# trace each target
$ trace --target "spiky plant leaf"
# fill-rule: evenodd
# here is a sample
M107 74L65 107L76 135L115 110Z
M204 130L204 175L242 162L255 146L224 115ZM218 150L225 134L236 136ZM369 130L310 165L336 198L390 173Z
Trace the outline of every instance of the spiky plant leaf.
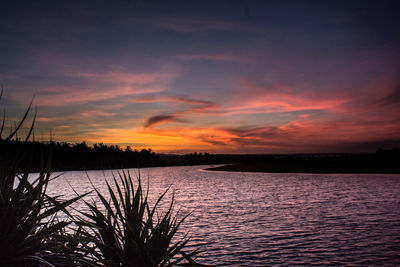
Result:
M187 253L183 252L189 240L186 236L173 243L172 240L182 222L186 219L188 215L179 220L173 216L173 199L163 215L158 219L154 219L156 210L166 194L168 189L158 198L154 206L150 208L147 198L147 194L143 195L140 178L139 176L136 188L129 172L123 171L118 173L118 178L113 175L113 186L106 180L106 186L109 198L105 197L99 190L94 189L97 197L102 206L100 207L94 203L85 202L91 213L81 212L81 216L77 223L86 230L85 235L91 238L93 245L91 251L94 260L104 266L169 266L183 262L194 262L193 258L199 251L194 251ZM98 248L97 252L93 254L94 248Z
M33 101L33 99L20 121L12 132L4 139L0 138L0 144L1 148L0 155L0 266L53 266L52 260L56 255L59 263L61 259L66 260L67 254L63 253L59 254L52 253L61 245L59 232L72 222L60 221L56 218L59 211L65 211L67 207L82 197L81 195L69 200L54 202L46 193L47 187L50 180L51 171L51 152L45 165L42 159L41 171L36 179L31 179L28 171L21 173L17 172L20 162L26 158L30 152L26 150L25 145L33 131L34 124L36 116L36 111L25 140L16 152L10 153L9 146L27 118ZM4 114L0 134L4 131L5 120Z

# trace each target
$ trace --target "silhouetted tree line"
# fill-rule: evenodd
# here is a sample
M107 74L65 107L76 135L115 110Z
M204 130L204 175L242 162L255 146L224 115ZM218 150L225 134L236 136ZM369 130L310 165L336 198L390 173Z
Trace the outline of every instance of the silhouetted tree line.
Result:
M205 152L204 154L200 152L201 153L193 152L195 153L185 154L184 156L184 160L185 164L191 165L196 164L201 164L201 163L205 164L214 162L215 158L212 158L209 153Z
M18 139L14 140L1 140L0 145L0 149L7 152L10 156L18 154L18 151L23 151L31 156L25 157L21 163L22 168L28 168L38 170L45 160L45 156L51 156L52 169L57 171L70 170L110 169L113 168L131 168L157 166L163 165L160 161L159 156L150 149L135 150L130 147L123 149L117 145L108 145L101 143L90 146L85 142L74 144L58 142L49 142L45 143L39 142L23 142Z
M10 140L2 140L0 137L0 150L8 153L8 157L12 158L17 155L20 151L24 151L30 157L23 157L19 171L30 170L39 170L41 165L46 163L47 156L51 157L52 171L83 170L129 168L137 168L167 166L195 165L204 164L227 163L233 162L231 156L221 155L211 155L207 152L201 153L196 152L184 155L169 155L157 154L150 149L137 150L130 147L122 148L117 145L109 145L101 143L97 143L90 146L85 142L75 144L60 142L38 142L34 141L24 142L17 138ZM234 157L236 161L242 157Z
M241 155L225 154L193 153L182 155L173 155L157 154L150 149L135 150L129 146L124 149L117 145L110 145L99 143L90 146L85 142L74 144L59 142L23 142L18 139L0 141L0 150L6 152L1 154L11 158L22 150L31 156L22 159L20 172L26 169L40 170L41 164L45 164L47 156L51 156L52 170L57 171L127 168L138 168L164 166L195 165L206 164L236 164L217 168L220 170L237 171L295 172L342 173L400 173L400 148L394 148L390 150L379 149L376 153L355 154L349 153L323 154L267 155Z

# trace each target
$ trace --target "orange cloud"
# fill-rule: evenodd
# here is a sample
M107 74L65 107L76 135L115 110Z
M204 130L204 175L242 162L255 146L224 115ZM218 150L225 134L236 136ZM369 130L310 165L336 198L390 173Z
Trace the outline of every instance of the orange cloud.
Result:
M249 127L216 128L198 127L170 127L161 129L153 128L134 128L126 129L118 128L112 129L99 125L95 129L81 132L81 140L70 137L74 130L64 124L53 131L60 141L80 141L84 140L90 143L102 142L112 144L129 145L139 149L144 148L151 148L158 152L178 151L182 152L199 151L207 151L215 153L284 153L307 152L337 152L364 151L366 144L378 145L379 140L394 140L399 140L400 126L389 120L340 121L314 121L308 118L295 119L279 126Z

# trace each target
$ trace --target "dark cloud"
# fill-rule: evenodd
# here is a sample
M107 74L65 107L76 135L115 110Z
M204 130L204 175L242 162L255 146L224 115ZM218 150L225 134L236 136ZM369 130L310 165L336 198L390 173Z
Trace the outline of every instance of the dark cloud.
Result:
M164 114L153 116L148 119L144 125L144 128L148 128L160 123L169 122L183 122L183 120L179 119L179 116L189 113L207 113L211 110L213 110L218 107L214 102L202 100L198 100L184 97L164 97L160 98L149 98L135 99L131 101L136 102L142 102L146 103L155 102L172 102L186 104L191 106L186 109L172 113Z
M396 104L400 103L400 86L397 88L391 93L385 97L383 98L379 101L379 104L383 106Z
M131 102L136 103L148 103L165 102L178 103L192 105L193 108L187 110L199 110L214 109L218 107L218 105L214 102L205 100L201 100L190 98L189 98L182 96L165 96L163 97L157 97L141 98L137 98L131 99Z
M268 126L266 127L244 127L232 128L224 129L230 132L236 134L242 137L243 138L252 138L250 137L257 138L261 137L266 138L272 138L277 137L282 135L282 129L281 131L278 127Z
M181 120L177 118L174 114L165 114L163 115L159 115L153 116L148 119L144 125L145 128L151 127L157 124L165 122L181 122Z
M225 137L225 141L217 140L214 136L210 136L202 135L200 138L201 140L210 144L219 146L224 145L224 146L233 145L242 149L246 147L258 147L279 146L284 147L287 143L281 140L282 136L285 136L285 132L276 127L271 126L261 127L251 127L241 126L243 127L231 128L227 128L219 129L229 134L230 137Z
M201 136L201 138L200 138L202 141L215 146L225 146L229 145L229 144L223 141L221 141L215 140L209 137L205 136Z

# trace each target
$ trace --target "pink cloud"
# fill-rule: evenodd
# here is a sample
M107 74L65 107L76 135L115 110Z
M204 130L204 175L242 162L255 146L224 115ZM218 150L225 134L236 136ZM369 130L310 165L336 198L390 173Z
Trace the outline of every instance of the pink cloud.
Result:
M319 90L306 90L305 88L314 86L300 83L298 87L275 84L264 84L258 80L245 77L239 77L239 86L235 93L229 100L229 106L226 114L248 114L262 112L281 112L307 110L320 110L347 116L351 114L355 115L373 110L381 114L394 115L393 110L393 102L400 102L399 92L400 84L398 81L390 78L381 79L377 79L372 83L364 85L356 90L348 91L347 87L341 88L341 82L335 84L336 88L331 85L327 88L322 88Z
M133 95L156 93L168 90L170 83L180 74L177 72L143 73L131 73L126 70L117 70L108 72L94 72L90 73L84 72L69 73L68 76L74 78L82 78L86 81L84 87L71 86L67 85L61 85L42 87L37 89L37 101L38 105L55 106L84 103L102 100L107 100L116 98L127 97L125 102L129 102L129 98ZM22 91L12 93L12 97L16 99L21 99L26 93Z
M110 82L116 82L124 84L147 85L156 82L165 83L169 82L179 75L176 73L132 73L126 70L113 70L115 71L103 72L85 72L69 73L68 76L75 77L80 77L88 79L97 81Z
M343 95L339 95L335 97L328 97L324 98L323 95L297 91L296 89L288 86L277 85L270 87L257 84L247 79L240 78L240 89L236 95L230 99L230 106L226 109L227 114L231 114L259 112L280 112L304 110L320 110L335 111L342 105L352 99Z
M157 88L137 89L133 87L126 87L114 88L110 90L94 88L87 88L80 90L76 88L72 87L58 86L54 86L49 88L42 88L41 94L37 97L37 101L38 105L47 106L60 106L72 104L78 104L97 101L102 100L108 100L113 99L117 97L130 96L134 94L138 94L153 93L163 91L161 88Z

